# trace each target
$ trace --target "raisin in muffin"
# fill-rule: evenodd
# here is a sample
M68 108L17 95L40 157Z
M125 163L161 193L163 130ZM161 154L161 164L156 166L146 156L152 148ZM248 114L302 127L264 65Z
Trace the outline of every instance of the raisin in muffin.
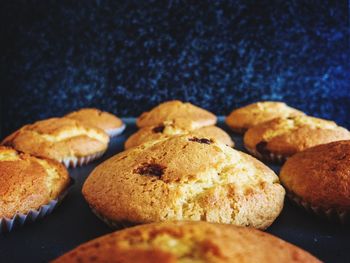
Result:
M110 113L106 112L93 108L84 108L77 111L72 112L66 115L65 117L77 120L81 122L90 126L95 126L103 130L111 137L116 136L122 133L125 128L125 124L123 123L121 119Z
M68 118L51 118L45 120L39 121L33 124L27 125L18 130L6 138L2 143L4 145L13 147L17 150L37 156L51 158L63 163L68 167L71 166L82 165L102 155L107 149L109 141L109 136L102 130L96 127L83 124L79 121Z
M199 220L248 226L263 229L267 228L279 214L282 208L285 192L274 172L266 166L251 156L235 150L219 142L215 142L208 138L196 137L189 134L172 137L166 140L151 141L118 154L96 167L84 183L82 192L85 198L95 213L106 222L112 225L122 222L141 223L176 220Z
M340 140L350 139L350 133L347 129L338 126L335 122L303 115L284 118L277 118L267 122L254 126L247 131L244 136L244 143L247 150L255 156L261 159L269 161L283 161L290 156L305 149L321 144L327 143Z
M343 222L349 222L350 214L350 140L333 142L313 147L298 153L288 159L281 169L280 176L281 181L286 188L291 199L308 210L317 214Z
M164 223L151 224L134 227L112 233L101 237L81 245L52 262L56 263L65 262L115 262L122 263L126 262L145 263L151 262L176 263L194 262L198 263L213 262L221 263L246 262L258 262L262 263L266 262L270 263L275 262L306 262L311 263L320 261L307 252L295 246L269 234L251 228L239 227L231 225L200 222L162 222Z
M186 103L177 100L169 101L160 104L148 112L143 112L137 120L136 123L139 128L149 126L159 125L161 123L165 121L172 121L177 120L177 122L182 128L186 128L191 130L206 126L210 126L216 124L217 119L215 115L205 110L190 103Z
M216 126L206 126L198 129L192 130L187 130L177 126L174 122L165 122L161 124L156 126L148 126L140 129L135 133L130 136L125 143L125 148L128 149L149 141L154 140L166 139L172 136L177 135L190 133L195 136L202 137L207 137L221 142L233 148L234 143L229 135L223 130Z
M226 118L226 123L234 132L242 134L246 132L250 128L254 126L273 119L279 117L286 117L299 115L303 115L304 113L300 111L288 106L284 102L264 101L255 103L233 110Z

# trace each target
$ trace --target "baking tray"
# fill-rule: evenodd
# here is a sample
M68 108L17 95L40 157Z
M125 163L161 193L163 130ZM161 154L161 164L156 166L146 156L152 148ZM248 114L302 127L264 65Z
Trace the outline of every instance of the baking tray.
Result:
M0 262L47 262L72 249L82 243L113 231L93 214L81 194L81 190L83 182L96 165L123 150L123 143L130 134L136 131L135 118L123 118L128 127L121 136L112 139L108 150L102 158L82 167L68 170L76 182L60 206L50 215L38 221L0 236ZM350 240L350 227L329 222L309 214L295 206L286 200L282 213L267 231L310 252L325 262L349 262ZM243 150L242 137L230 132L224 123L224 119L220 116L218 125L230 133L236 144L236 149ZM278 174L280 166L267 164Z

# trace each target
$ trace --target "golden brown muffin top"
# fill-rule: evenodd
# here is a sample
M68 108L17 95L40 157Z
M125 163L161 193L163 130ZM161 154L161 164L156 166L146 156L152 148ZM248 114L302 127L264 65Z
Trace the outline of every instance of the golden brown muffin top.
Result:
M0 218L4 217L11 218L17 213L27 213L32 209L37 209L41 206L58 197L69 184L70 178L67 171L63 165L53 160L33 157L27 154L20 153L8 147L0 146Z
M298 115L303 115L304 113L289 106L282 102L268 101L253 103L243 107L234 110L228 115L226 119L226 123L235 131L240 133L244 133L248 129L254 126L273 119L279 117L286 117Z
M276 154L280 154L289 156L303 150L317 145L339 140L350 139L350 132L346 129L337 125L335 122L303 115L284 118L277 118L272 120L255 126L251 128L245 133L244 138L245 146L249 149L255 149L262 154L272 152Z
M199 128L205 126L215 125L217 120L216 116L208 111L205 110L190 103L186 103L176 100L164 102L153 108L151 111L142 113L136 122L137 126L141 127L157 125L165 121L176 121L179 126L188 129L194 129Z
M311 204L319 207L328 208L337 208L350 211L350 140L345 141L338 141L313 147L296 154L287 160L281 170L280 179L287 189Z
M109 136L102 130L96 127L86 125L76 120L68 118L52 118L40 121L24 126L3 140L2 144L5 145L10 146L20 151L28 153L37 156L46 157L61 161L65 158L70 157L78 157L85 156L106 150L109 140Z
M200 220L248 225L260 228L267 228L279 214L283 206L284 190L273 171L263 164L250 156L207 138L197 137L190 134L176 136L160 141L151 141L118 154L96 167L86 180L83 187L83 193L90 206L103 216L113 221L128 221L137 223L176 220Z
M54 263L65 262L115 262L122 263L126 262L143 263L151 262L176 263L198 263L211 262L215 263L236 262L242 263L247 262L309 262L320 262L319 260L307 252L295 246L269 234L250 228L239 227L231 225L200 222L166 222L139 226L112 233L101 237L81 245L73 250L53 261Z
M90 126L95 126L107 132L110 130L122 127L123 126L123 122L119 118L114 115L110 113L93 108L84 108L70 113L65 116L65 117L77 120L81 122Z
M234 144L230 136L224 131L218 127L214 126L207 126L193 130L189 130L181 128L171 121L167 121L155 126L150 126L144 127L140 129L135 133L130 136L125 143L125 148L128 149L149 141L154 140L166 139L172 136L181 134L185 134L190 133L196 136L205 137L217 140L231 147L234 145Z

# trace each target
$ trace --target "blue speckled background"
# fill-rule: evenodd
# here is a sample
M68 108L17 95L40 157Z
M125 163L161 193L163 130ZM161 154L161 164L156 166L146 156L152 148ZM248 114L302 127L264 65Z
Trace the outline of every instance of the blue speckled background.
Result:
M331 119L350 128L350 69L349 10L348 1L170 1L52 1L10 1L1 1L1 41L3 46L1 60L1 90L8 89L2 97L2 126L4 136L24 124L38 119L65 114L71 110L85 106L99 107L122 116L135 116L164 100L176 98L193 102L220 115L228 114L232 109L258 100L282 100L311 114Z

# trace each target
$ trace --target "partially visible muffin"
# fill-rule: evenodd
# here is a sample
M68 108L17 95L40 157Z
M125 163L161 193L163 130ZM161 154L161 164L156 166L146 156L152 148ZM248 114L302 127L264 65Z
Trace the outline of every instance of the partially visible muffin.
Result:
M110 113L93 108L84 108L77 111L72 112L66 115L65 117L77 120L87 125L91 126L95 126L103 130L111 137L117 136L122 133L125 128L125 124L123 123L121 119Z
M282 209L285 192L274 172L266 166L251 156L235 150L219 142L215 142L209 138L199 137L188 134L171 137L167 140L151 141L118 154L97 166L85 181L82 191L85 198L93 210L97 214L111 225L119 222L142 223L162 221L181 220L205 221L236 224L264 229L271 225Z
M166 263L186 263L193 262L197 263L214 262L230 263L239 262L258 262L262 263L266 262L270 263L275 262L320 262L319 260L307 252L295 246L269 234L250 228L239 227L230 225L201 222L163 222L163 223L143 225L115 232L98 238L81 245L52 262L58 263L63 262L113 262L124 263L128 262L143 263L159 262Z
M160 104L148 112L143 112L137 120L136 123L139 128L149 126L154 126L159 124L165 121L172 121L177 120L178 125L179 125L183 128L190 129L190 130L199 128L201 127L215 125L217 120L216 116L208 111L194 105L190 103L186 103L177 100L169 101Z
M286 117L299 115L303 115L304 113L300 111L289 106L282 102L268 101L259 102L250 104L246 106L233 110L226 118L226 123L234 132L242 134L246 132L250 128L254 126L273 119L279 117Z
M261 159L269 161L282 161L296 153L316 145L327 143L340 140L350 139L350 132L346 129L337 125L335 122L304 115L302 115L284 118L277 118L267 122L254 126L247 131L244 136L244 143L247 150L255 156Z
M154 140L166 139L172 136L177 135L190 133L196 136L203 137L207 137L221 142L231 147L234 145L234 144L230 136L223 130L216 126L207 126L197 129L190 131L179 127L173 122L165 122L156 126L148 126L140 129L135 133L130 136L125 143L125 148L128 149L149 141Z
M0 146L0 218L12 218L17 214L26 214L31 210L37 210L42 206L57 198L68 186L70 182L70 178L67 171L63 165L53 160L42 158L37 158L28 154L20 153L8 147Z
M313 147L298 153L291 157L287 161L283 166L280 173L280 180L286 188L291 199L308 210L322 216L337 219L343 222L349 221L350 217L350 140L333 142Z
M72 166L81 165L90 161L100 156L106 151L109 141L109 136L102 130L96 127L83 124L79 121L68 118L52 118L40 121L33 124L27 125L18 130L6 138L2 143L4 145L13 147L17 150L37 156L50 158L63 163L67 166Z

